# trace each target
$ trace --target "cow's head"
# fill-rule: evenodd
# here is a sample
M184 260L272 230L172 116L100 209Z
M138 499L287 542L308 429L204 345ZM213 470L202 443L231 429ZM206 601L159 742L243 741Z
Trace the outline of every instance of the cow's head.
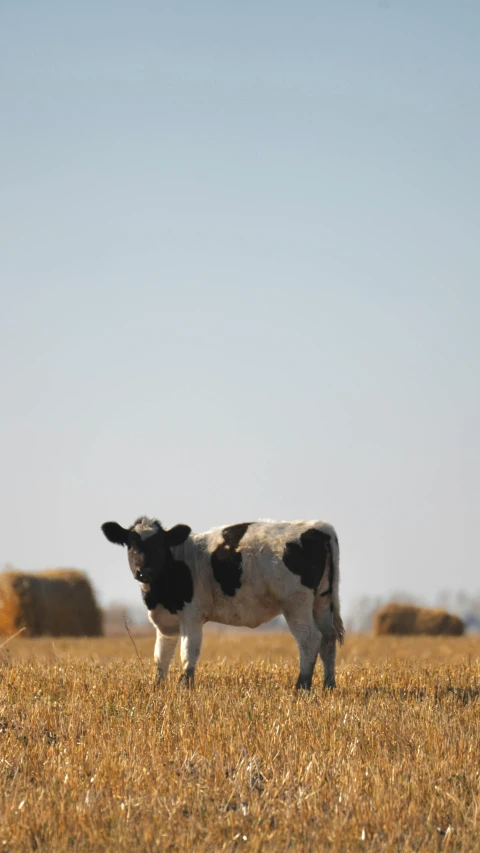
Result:
M176 525L169 530L164 530L158 520L141 517L128 529L124 528L116 522L107 522L102 525L102 530L107 539L111 542L118 545L127 546L129 563L134 578L141 583L150 584L159 577L167 562L170 548L182 544L189 536L191 528L183 524Z

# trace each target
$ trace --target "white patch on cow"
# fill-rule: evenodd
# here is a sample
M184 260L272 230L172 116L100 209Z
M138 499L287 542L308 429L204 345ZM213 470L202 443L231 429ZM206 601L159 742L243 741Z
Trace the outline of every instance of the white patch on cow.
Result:
M146 517L140 517L135 523L133 530L139 534L143 540L145 540L156 534L160 526L158 520Z
M150 529L141 531L140 534L142 541L144 541L150 538L156 534L158 529L159 528L153 528L155 529Z
M172 614L161 605L157 605L153 611L149 611L149 621L160 631L163 636L174 636L179 634L179 619L177 615Z

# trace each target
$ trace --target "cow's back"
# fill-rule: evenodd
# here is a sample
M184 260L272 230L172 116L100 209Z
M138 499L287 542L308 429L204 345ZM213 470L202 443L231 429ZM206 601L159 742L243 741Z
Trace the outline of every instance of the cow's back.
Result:
M203 608L206 619L232 625L255 627L283 612L289 601L302 596L312 596L313 590L297 568L295 557L302 558L302 540L316 536L337 542L332 526L320 520L289 522L260 521L222 526L194 536L183 547L183 557L191 569L194 580L196 606ZM327 574L320 581L324 590L328 588Z

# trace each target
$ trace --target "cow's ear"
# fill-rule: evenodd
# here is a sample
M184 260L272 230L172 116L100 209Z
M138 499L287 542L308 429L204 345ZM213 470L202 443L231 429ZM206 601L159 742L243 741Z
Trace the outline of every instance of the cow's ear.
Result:
M103 524L101 528L106 538L111 542L122 546L126 545L130 534L130 531L124 528L116 522L111 522L111 521Z
M165 531L166 541L168 546L171 547L179 545L183 543L188 537L191 532L191 528L189 526L182 524L178 524L173 527L169 530Z

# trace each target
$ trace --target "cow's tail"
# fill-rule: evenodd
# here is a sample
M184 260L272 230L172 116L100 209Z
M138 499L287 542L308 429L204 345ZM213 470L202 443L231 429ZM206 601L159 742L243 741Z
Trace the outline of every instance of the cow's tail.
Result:
M337 640L341 646L344 642L345 630L340 612L339 587L339 548L338 539L333 529L329 539L329 558L330 564L329 568L330 576L331 603L334 628Z

